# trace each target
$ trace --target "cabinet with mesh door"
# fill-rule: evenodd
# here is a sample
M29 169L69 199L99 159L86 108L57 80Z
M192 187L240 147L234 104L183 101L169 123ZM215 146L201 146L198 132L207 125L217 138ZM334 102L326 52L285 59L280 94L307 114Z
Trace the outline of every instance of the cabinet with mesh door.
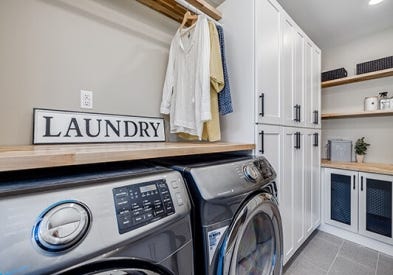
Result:
M324 187L326 192L325 217L325 223L332 225L355 232L359 231L358 230L358 191L357 178L358 172L338 169L326 169L325 174L326 178L325 179L326 184Z
M393 244L392 232L393 226L392 211L393 213L393 176L337 169L325 169L325 216L325 223L332 225L387 243Z
M365 236L370 237L385 242L393 244L392 231L392 204L393 198L392 194L393 176L368 173L359 173L359 233Z

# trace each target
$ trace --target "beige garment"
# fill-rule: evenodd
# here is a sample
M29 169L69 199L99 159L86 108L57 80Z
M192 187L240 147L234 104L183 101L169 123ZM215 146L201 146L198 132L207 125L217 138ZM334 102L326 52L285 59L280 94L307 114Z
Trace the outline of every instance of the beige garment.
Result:
M202 138L203 140L214 141L219 141L221 137L219 116L218 101L218 94L224 87L224 79L220 47L218 33L215 24L209 21L210 45L210 91L211 111L212 119L204 123ZM197 140L199 137L183 133L179 133L178 136L184 139L191 140Z

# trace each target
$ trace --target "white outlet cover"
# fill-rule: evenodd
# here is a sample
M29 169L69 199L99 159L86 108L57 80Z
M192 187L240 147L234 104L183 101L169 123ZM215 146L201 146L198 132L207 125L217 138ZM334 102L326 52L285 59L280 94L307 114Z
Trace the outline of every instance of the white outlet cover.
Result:
M93 93L92 91L82 90L80 92L80 107L83 108L88 109L92 109L93 107Z

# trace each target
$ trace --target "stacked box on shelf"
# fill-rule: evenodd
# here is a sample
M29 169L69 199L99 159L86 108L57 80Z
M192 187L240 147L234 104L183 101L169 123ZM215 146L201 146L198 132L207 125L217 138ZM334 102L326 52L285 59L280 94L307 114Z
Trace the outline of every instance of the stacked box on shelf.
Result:
M345 68L340 68L335 70L327 71L322 73L322 82L337 79L347 77L347 70L346 72Z
M391 57L387 57L362 63L358 64L357 65L357 75L362 74L386 69L393 68L393 56L389 56Z

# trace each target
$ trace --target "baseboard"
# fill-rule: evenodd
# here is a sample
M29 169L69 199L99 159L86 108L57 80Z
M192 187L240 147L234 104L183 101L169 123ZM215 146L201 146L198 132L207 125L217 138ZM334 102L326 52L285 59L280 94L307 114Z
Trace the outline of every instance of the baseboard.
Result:
M341 238L361 245L378 251L385 254L392 256L393 256L393 245L391 245L369 238L360 235L340 228L326 224L321 224L318 229L321 231L334 235Z

